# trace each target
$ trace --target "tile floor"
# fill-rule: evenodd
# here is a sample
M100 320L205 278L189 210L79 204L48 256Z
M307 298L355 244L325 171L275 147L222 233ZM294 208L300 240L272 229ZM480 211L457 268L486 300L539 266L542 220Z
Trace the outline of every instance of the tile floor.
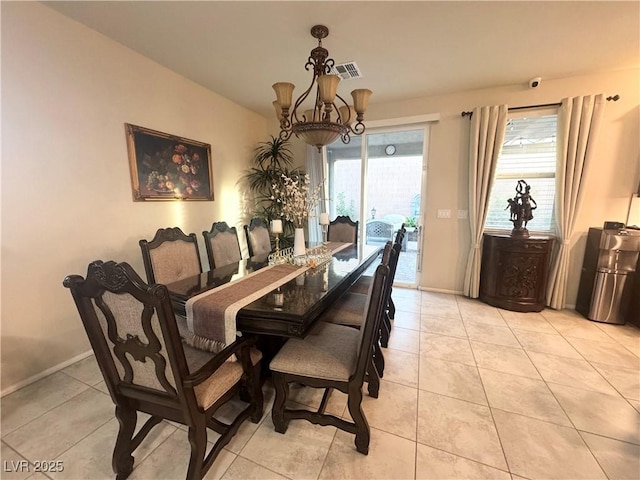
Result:
M372 430L369 456L356 453L352 436L332 427L315 426L303 421L293 421L285 435L275 434L269 413L274 391L265 384L267 407L260 425L245 423L230 445L221 453L206 479L526 479L640 479L640 330L631 326L614 326L589 322L573 311L548 311L524 314L500 310L467 298L396 288L393 294L398 309L389 347L385 352L387 365L379 399L365 397L364 408ZM92 356L2 399L2 479L91 479L114 478L109 464L117 428L111 401ZM189 448L185 428L163 421L138 449L132 479L181 479L185 476ZM33 474L33 465L21 472L8 472L19 460L62 462L64 471ZM317 405L320 393L301 388L293 392L296 403ZM347 417L345 396L334 392L328 410Z

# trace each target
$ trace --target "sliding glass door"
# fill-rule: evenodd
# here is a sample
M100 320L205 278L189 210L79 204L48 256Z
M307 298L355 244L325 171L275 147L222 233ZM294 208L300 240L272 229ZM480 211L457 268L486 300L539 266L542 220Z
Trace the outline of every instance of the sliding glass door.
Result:
M348 145L336 143L327 147L329 178L330 216L347 215L360 222L359 241L369 244L382 245L388 240L392 240L403 222L408 231L403 244L395 280L397 284L416 286L419 280L421 219L424 178L426 172L424 155L425 126L410 128L378 129L352 139Z

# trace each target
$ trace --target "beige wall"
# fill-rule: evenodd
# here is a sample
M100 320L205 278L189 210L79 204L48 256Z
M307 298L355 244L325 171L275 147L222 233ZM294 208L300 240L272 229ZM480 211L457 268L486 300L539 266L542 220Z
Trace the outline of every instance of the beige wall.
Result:
M477 106L505 103L511 106L533 105L559 102L564 97L602 93L608 95L619 94L622 98L617 102L608 102L597 148L596 159L586 181L587 194L585 202L576 219L575 233L571 241L571 268L567 298L567 305L575 304L587 229L592 226L601 226L605 220L625 221L632 192L636 191L640 180L639 123L639 99L640 69L631 69L560 79L544 79L538 89L529 89L526 83L409 100L386 104L376 103L374 93L365 119L371 121L440 113L440 121L433 123L430 132L427 184L423 193L426 198L426 209L421 288L450 292L462 292L470 237L468 220L457 220L457 210L468 210L468 139L469 119L461 117L461 112L471 110ZM437 209L451 209L453 219L437 219ZM292 150L303 153L302 142L294 138ZM268 126L276 132L277 126L274 121Z
M621 98L618 102L608 102L598 144L594 165L586 180L586 200L576 219L575 234L571 241L571 269L567 300L568 304L575 304L587 229L592 226L601 226L605 220L625 221L632 193L637 189L640 178L639 147L639 93L640 78L638 68L555 80L545 78L538 89L529 89L526 84L514 85L404 101L391 104L377 104L373 94L367 118L373 120L433 113L440 113L440 120L431 127L428 163L428 178L425 191L426 207L422 288L460 292L462 288L470 237L468 220L456 220L456 210L468 210L468 118L461 117L460 113L478 106L505 103L511 106L554 103L565 97L598 93L609 95L620 94ZM452 219L436 219L437 209L452 209Z
M224 219L233 224L242 224L241 196L237 184L257 142L266 140L266 120L36 2L2 2L2 334L2 392L31 377L87 351L90 347L69 292L61 286L63 278L69 273L85 274L87 264L94 259L127 261L144 277L138 239L152 237L158 227L176 226L200 236L215 220ZM145 203L132 201L124 127L125 122L212 144L215 202L169 202ZM201 254L206 255L201 238Z

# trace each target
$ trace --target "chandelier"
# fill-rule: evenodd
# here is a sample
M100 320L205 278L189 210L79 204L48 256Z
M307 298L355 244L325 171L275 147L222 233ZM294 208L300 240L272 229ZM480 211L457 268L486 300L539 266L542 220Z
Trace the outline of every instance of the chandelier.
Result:
M318 46L312 50L305 66L306 70L314 69L310 87L293 104L292 99L295 86L291 83L281 82L272 85L278 99L273 102L280 125L280 139L287 140L294 134L308 144L317 147L319 152L323 146L333 143L340 137L345 144L349 143L351 134L360 135L365 131L364 114L372 91L367 89L352 90L353 106L349 105L337 92L337 87L340 81L340 76L329 74L335 62L330 58L328 50L322 47L322 39L328 37L329 29L322 25L316 25L311 30L311 35L318 40ZM316 85L315 93L306 105L303 105L312 92ZM336 105L337 100L341 101L340 106Z

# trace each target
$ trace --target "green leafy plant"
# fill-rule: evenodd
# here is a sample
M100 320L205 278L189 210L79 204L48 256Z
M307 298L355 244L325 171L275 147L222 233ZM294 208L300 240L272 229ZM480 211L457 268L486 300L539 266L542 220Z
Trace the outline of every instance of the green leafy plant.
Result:
M253 162L254 166L250 168L245 177L249 188L253 194L255 205L253 215L269 221L275 218L280 218L281 214L278 204L272 197L272 185L283 185L283 176L290 177L292 173L291 167L293 163L293 158L287 142L272 136L269 141L259 143L254 152Z
M289 178L300 173L292 168L293 162L293 156L289 148L288 142L272 136L269 140L258 144L254 151L254 156L252 160L253 166L246 172L245 179L253 196L254 206L251 216L260 217L267 221L282 217L282 207L273 197L273 186L284 188L284 178ZM283 218L284 235L281 236L281 247L288 244L288 238L293 236L293 226Z
M411 227L413 228L417 227L417 222L415 217L411 216L410 217L406 217L404 223L407 228Z
M353 219L356 218L355 209L355 205L353 199L350 200L349 206L346 206L345 197L345 192L339 192L336 196L336 211L337 215L348 216Z

